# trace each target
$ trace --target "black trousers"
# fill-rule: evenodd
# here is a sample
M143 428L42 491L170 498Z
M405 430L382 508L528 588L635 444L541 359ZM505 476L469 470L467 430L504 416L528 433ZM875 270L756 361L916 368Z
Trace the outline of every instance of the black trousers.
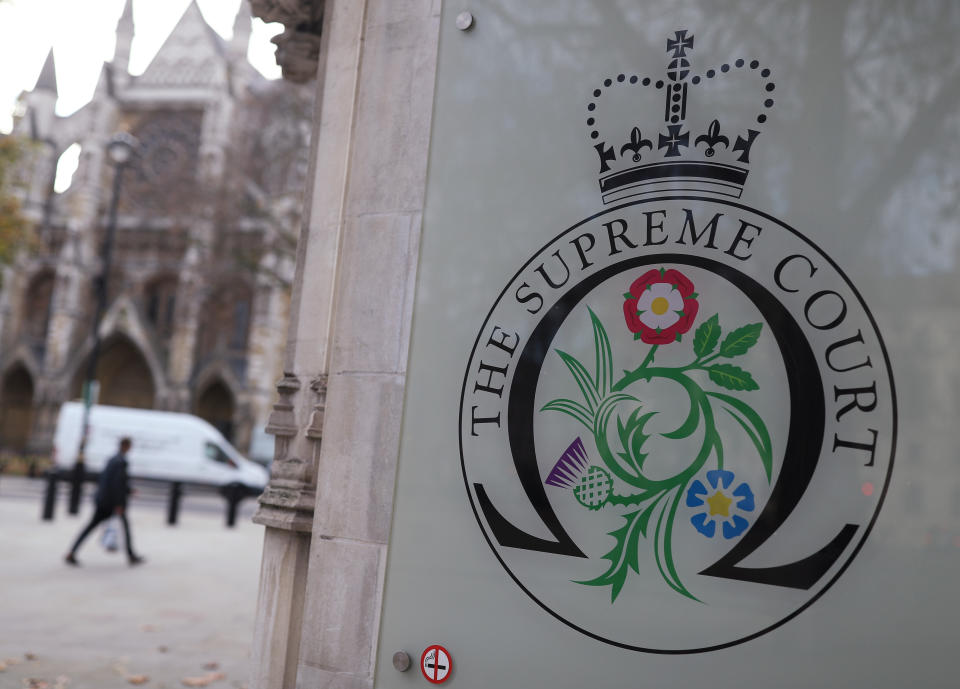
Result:
M97 526L108 519L115 514L115 508L111 507L103 507L97 506L94 514L91 520L79 535L71 549L70 553L75 555L82 543ZM127 555L130 560L137 558L133 551L129 523L125 513L118 515L123 525Z

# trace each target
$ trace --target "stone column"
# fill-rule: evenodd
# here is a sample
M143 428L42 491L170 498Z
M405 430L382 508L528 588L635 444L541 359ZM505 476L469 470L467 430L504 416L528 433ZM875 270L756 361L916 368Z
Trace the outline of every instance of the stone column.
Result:
M292 513L280 510L279 487L301 480L301 492L283 496L289 504L307 497L306 478L316 475L316 500L309 546L277 548L279 523L266 531L252 688L308 687L353 688L371 686L397 457L414 282L424 196L440 7L430 0L329 1L325 4L319 73L323 80L314 141L315 158L307 201L309 217L299 243L286 370L272 427L288 436L278 444L278 465L256 520L272 526L266 515ZM298 603L294 613L278 619L276 602Z
M265 525L265 532L252 654L251 689L292 689L296 686L312 520L316 494L316 470L325 408L327 372L326 347L333 294L334 270L339 239L339 224L328 222L324 206L308 200L324 196L337 216L346 181L346 137L337 137L335 132L348 130L353 111L343 103L352 103L353 79L335 78L318 82L307 187L294 280L289 309L291 315L283 361L283 375L277 386L278 396L266 428L276 439L270 480L253 521ZM269 21L281 21L295 27L302 17L299 13L288 14L283 8L265 0L253 0L253 14ZM325 264L306 269L308 255L322 257ZM323 139L327 146L322 148L320 131L330 131L333 126L334 134ZM329 41L324 41L322 55L328 50ZM329 96L331 107L323 107Z
M274 385L283 368L282 355L284 349L289 300L288 292L275 277L279 260L275 252L268 252L262 257L252 304L252 315L247 350L246 388L254 425L263 425L270 413Z
M72 222L68 222L66 239L61 250L57 264L45 347L44 372L51 377L61 376L77 349L90 332L93 307L87 309L92 296L92 285L96 269L89 236L85 236ZM69 386L70 381L66 381L64 385Z
M27 278L24 265L12 266L8 265L0 268L0 355L4 359L9 356L15 345L23 320L23 312L27 283Z
M207 252L199 247L197 243L193 243L188 249L181 265L180 275L175 300L174 330L171 336L166 366L170 383L169 409L182 412L191 412L190 378L193 372L200 315L203 302L201 271Z

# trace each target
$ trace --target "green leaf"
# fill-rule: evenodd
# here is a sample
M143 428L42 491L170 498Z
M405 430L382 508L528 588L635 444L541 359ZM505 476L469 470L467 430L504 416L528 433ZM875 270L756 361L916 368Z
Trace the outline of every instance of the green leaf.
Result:
M724 340L720 348L720 355L724 357L732 357L744 354L757 342L762 329L762 323L755 323L743 326L732 331Z
M574 418L588 429L592 431L593 427L593 421L591 412L582 405L572 400L566 399L556 399L549 402L541 408L541 411L558 411Z
M655 559L659 570L666 583L675 591L695 601L701 602L684 585L680 579L674 563L672 549L672 530L678 508L682 499L684 486L680 486L677 492L668 505L664 505L658 519L655 534Z
M613 382L613 371L612 352L609 338L604 327L594 312L588 307L593 329L595 344L596 390L601 398L607 395Z
M642 471L643 465L649 453L642 452L643 446L650 436L642 431L645 424L656 412L651 412L641 417L638 426L631 437L629 449L633 464L637 467L638 474Z
M659 502L659 498L653 501L646 509L640 517L638 525L643 536L647 537L648 526L651 518Z
M642 509L624 515L626 525L608 534L616 538L617 544L603 558L609 560L611 564L607 571L595 579L575 582L589 586L611 586L611 603L615 602L623 587L630 569L639 572L639 541L646 527L649 516L644 521Z
M752 377L750 373L736 366L729 364L718 364L705 368L711 381L720 386L732 390L743 391L756 390L760 388Z
M560 350L556 350L559 355L567 367L581 391L591 415L601 399L598 394L597 387L586 368L574 357Z
M656 412L650 412L641 416L643 408L638 406L630 415L625 424L618 415L617 419L618 435L624 452L618 453L635 471L637 475L641 475L643 464L649 454L642 452L643 446L650 436L643 432L643 428Z
M624 464L620 464L608 446L606 441L609 423L618 403L629 401L638 402L636 398L626 393L614 393L603 400L594 414L592 431L597 442L597 448L607 468L620 479L631 485L638 485L638 481L641 475L629 456L618 455L625 460ZM620 425L620 420L618 415L618 428Z
M701 324L697 329L694 336L694 352L697 357L701 358L711 353L716 346L720 338L721 330L719 325L718 314L714 314L713 316Z
M773 463L771 439L765 423L758 413L749 405L734 397L722 393L707 391L707 395L719 400L727 405L724 409L736 420L745 431L757 450L764 468L768 482L771 480Z

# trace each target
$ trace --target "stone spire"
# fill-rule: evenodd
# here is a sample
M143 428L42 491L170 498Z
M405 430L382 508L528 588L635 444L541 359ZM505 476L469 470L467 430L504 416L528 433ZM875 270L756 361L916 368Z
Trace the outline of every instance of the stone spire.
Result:
M43 66L34 89L25 95L25 101L28 108L28 119L31 137L38 140L50 137L55 119L55 108L58 97L58 91L53 50L51 49Z
M228 43L217 34L207 23L195 0L191 0L184 10L183 14L144 72L136 78L136 84L153 86L191 86L220 87L227 83Z
M129 73L129 67L130 51L134 34L133 10L132 8L133 0L125 0L123 12L118 23L116 33L116 46L113 60L114 76L122 80L127 80Z
M232 59L245 58L248 48L252 30L252 15L248 0L241 0L233 26L233 35L229 45L229 52Z
M43 66L35 87L35 91L44 90L51 91L55 97L58 93L53 50L52 47Z

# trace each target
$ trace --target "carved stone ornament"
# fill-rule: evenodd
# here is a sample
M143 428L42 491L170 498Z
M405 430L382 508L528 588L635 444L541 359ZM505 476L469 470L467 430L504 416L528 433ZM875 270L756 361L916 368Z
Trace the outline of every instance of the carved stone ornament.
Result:
M259 499L260 506L254 517L255 522L276 528L304 532L310 532L315 495L315 441L310 440L308 446L295 442L299 430L295 412L300 391L300 381L292 374L286 373L277 386L278 398L266 429L276 437L274 460L271 469L271 477L266 489Z
M319 441L322 439L322 431L326 401L328 376L325 374L320 374L311 381L310 388L315 396L314 406L306 433L307 437Z
M272 42L277 46L276 61L281 68L284 78L295 83L304 83L314 78L318 68L323 9L323 0L250 0L252 14L266 22L278 22L284 25L285 31L273 38Z

